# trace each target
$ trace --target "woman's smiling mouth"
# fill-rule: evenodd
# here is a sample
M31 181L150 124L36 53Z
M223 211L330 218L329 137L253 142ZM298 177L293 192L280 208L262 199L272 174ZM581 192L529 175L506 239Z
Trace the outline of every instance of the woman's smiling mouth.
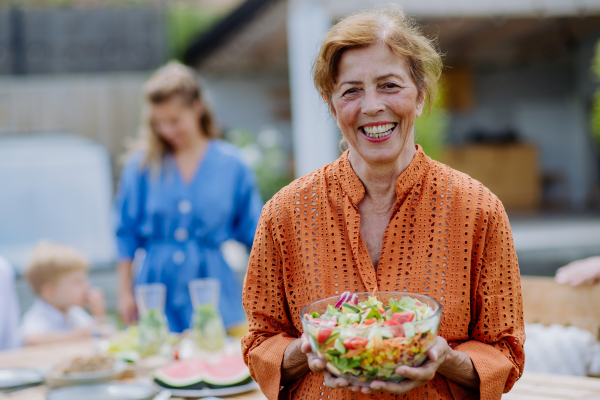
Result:
M391 123L370 124L360 127L359 129L362 134L365 135L366 139L372 142L380 142L388 139L395 128L399 124L389 122Z

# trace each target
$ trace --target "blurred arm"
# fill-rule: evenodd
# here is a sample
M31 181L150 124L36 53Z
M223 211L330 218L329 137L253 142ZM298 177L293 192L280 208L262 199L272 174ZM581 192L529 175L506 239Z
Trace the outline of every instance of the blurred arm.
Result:
M132 267L132 261L123 261L118 264L117 269L119 289L118 290L118 310L119 314L125 323L129 324L133 322L137 319L137 309L133 290Z
M136 250L141 247L142 241L139 232L139 226L142 222L144 213L144 189L145 181L136 160L131 160L123 169L115 198L114 211L114 220L118 254L120 261L117 266L118 281L118 311L125 324L131 324L137 318L137 310L133 290L132 265Z
M572 286L576 286L584 284L592 284L597 283L600 279L600 256L596 256L572 262L565 266L557 270L555 278L556 282L563 284L567 284Z

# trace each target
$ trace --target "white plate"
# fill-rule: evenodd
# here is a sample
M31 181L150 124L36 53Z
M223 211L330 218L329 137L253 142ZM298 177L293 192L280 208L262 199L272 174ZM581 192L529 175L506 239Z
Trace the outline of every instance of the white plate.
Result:
M119 360L114 363L112 368L108 370L85 372L66 374L58 374L51 371L46 377L46 382L49 386L54 387L70 385L76 385L96 383L109 381L116 378L124 372L127 368L127 363Z
M44 381L44 376L40 371L33 369L17 368L12 369L0 369L0 389L5 389L28 384L32 384L42 382Z
M158 392L148 385L142 384L131 384L114 382L116 383L109 383L90 385L80 385L60 388L49 391L46 398L48 400L142 400L149 400L154 398Z
M173 389L168 389L172 394L172 396L188 398L194 398L214 396L226 396L238 394L247 392L253 390L258 389L259 385L253 381L251 383L244 385L226 388L216 389L208 389L195 390ZM165 389L158 385L154 384L154 388Z

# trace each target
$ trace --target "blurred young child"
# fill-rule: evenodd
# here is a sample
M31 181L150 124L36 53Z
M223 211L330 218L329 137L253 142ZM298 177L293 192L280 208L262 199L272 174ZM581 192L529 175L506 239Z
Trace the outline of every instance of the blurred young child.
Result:
M32 261L25 272L25 276L36 296L36 300L29 310L25 313L20 330L25 345L40 344L89 337L94 324L94 319L82 307L86 306L94 317L103 319L106 313L103 292L99 289L90 287L88 280L88 265L85 259L74 249L49 242L42 242L34 250Z

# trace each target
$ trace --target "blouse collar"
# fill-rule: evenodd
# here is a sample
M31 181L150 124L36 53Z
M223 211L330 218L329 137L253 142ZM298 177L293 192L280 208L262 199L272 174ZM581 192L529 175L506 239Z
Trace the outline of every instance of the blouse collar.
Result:
M432 161L424 152L420 145L416 145L417 152L406 169L401 174L396 180L395 187L398 202L402 202L415 185L420 182L429 169ZM349 150L346 150L335 164L335 172L340 182L342 189L350 198L353 204L357 206L363 198L365 194L364 186L354 171L348 158Z

